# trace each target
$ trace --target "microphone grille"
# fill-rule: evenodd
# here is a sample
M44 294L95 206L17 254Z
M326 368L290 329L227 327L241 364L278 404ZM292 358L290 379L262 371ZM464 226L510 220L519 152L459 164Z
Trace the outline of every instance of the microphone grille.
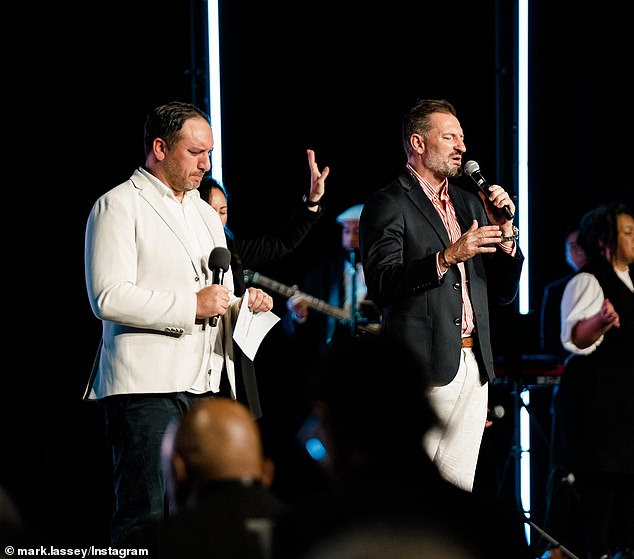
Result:
M214 269L221 268L225 273L228 269L231 261L231 252L227 248L221 247L216 247L211 251L208 264L210 269Z
M469 176L471 176L473 172L477 172L480 170L479 165L476 161L472 160L465 162L464 169L465 173Z

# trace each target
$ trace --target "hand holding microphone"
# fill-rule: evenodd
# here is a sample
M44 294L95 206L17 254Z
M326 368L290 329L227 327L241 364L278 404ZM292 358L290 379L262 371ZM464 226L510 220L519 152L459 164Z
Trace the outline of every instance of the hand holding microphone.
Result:
M486 180L482 175L480 171L479 165L476 161L470 160L465 163L464 168L465 173L472 178L480 190L485 196L486 200L490 202L489 198L493 192L489 191L490 186ZM495 208L501 212L503 216L510 220L514 218L514 214L510 206L506 205L501 208Z
M505 408L501 405L497 404L491 408L487 407L487 414L486 418L485 427L486 428L490 427L496 420L502 419L505 415Z
M227 248L221 247L216 247L211 251L208 263L208 265L212 273L212 284L222 284L224 273L228 270L231 260L231 253ZM210 318L210 325L213 327L217 326L219 314Z

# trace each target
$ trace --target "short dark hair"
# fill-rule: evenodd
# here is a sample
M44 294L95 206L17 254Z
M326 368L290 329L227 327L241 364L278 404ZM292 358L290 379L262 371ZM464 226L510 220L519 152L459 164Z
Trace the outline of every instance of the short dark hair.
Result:
M144 147L146 156L151 152L153 143L156 138L162 138L166 143L169 148L179 139L181 129L186 121L195 118L203 118L210 123L210 117L203 111L191 103L176 101L155 107L146 117L144 129Z
M228 192L224 186L214 178L211 176L207 175L204 176L198 189L200 196L204 201L209 202L209 200L212 189L216 188L223 192L225 199L229 200Z
M577 243L583 248L586 253L587 260L590 262L605 258L608 247L613 258L616 253L618 242L618 232L617 217L621 214L625 214L632 215L631 211L628 210L624 204L618 201L613 202L597 207L587 212L581 219Z
M408 157L410 153L410 149L409 139L413 133L419 134L425 137L431 128L430 114L435 113L446 113L457 117L457 112L453 105L449 102L443 99L419 99L407 112L404 116L402 122L402 138L403 146Z

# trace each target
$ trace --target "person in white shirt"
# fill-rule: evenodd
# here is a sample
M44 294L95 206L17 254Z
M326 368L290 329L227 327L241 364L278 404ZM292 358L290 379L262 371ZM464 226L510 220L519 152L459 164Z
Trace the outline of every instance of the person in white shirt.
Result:
M574 478L581 505L586 555L589 559L615 557L631 557L634 552L634 405L634 369L632 365L632 345L634 341L634 220L632 212L618 201L595 208L585 214L581 221L578 242L586 252L587 264L566 284L561 305L562 316L561 339L563 346L573 354L567 361L561 379L556 410L556 427L561 430L557 439L566 445L562 449L565 463Z
M229 266L220 279L209 266L210 253L217 247L227 248L222 222L211 206L201 199L197 190L204 174L210 169L210 154L214 145L209 117L191 103L173 102L154 108L146 118L144 136L146 160L127 180L99 197L88 216L85 240L85 268L87 291L92 311L103 323L102 339L85 398L99 401L104 411L107 439L112 448L115 500L111 532L113 545L131 526L166 515L165 482L161 471L160 448L165 428L197 399L217 395L236 397L231 338L233 322L241 300L233 294L233 276ZM252 312L269 311L273 304L271 296L254 287L244 295Z

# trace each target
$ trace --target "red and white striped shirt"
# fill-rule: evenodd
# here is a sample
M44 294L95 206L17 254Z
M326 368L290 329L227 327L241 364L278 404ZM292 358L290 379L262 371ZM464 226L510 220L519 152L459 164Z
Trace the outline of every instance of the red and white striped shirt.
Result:
M420 185L425 193L432 203L443 223L448 233L451 244L456 242L462 234L455 212L455 208L448 194L448 181L446 177L439 192L437 192L430 183L421 177L408 162L407 168ZM457 266L459 270L461 278L462 308L462 327L461 331L463 336L470 335L475 329L474 315L468 288L468 280L465 266L463 262L459 262ZM437 269L440 277L442 274L438 260L439 256L437 253Z

